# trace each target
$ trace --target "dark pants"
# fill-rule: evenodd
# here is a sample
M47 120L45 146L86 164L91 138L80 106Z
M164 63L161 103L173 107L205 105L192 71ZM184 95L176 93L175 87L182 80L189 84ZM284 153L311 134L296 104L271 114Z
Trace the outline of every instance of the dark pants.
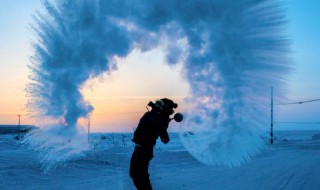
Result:
M130 162L130 170L129 172L134 184L138 190L152 190L152 187L149 178L148 168L150 160L153 158L153 148L145 148L137 146L136 146L132 155Z

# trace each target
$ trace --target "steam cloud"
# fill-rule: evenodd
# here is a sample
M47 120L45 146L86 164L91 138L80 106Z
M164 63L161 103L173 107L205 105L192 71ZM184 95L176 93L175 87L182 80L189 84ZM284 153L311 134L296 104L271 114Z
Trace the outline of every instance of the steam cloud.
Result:
M37 24L34 28L37 33L38 41L34 43L35 54L32 58L30 81L26 91L30 96L28 108L32 114L42 119L58 122L52 125L64 125L63 130L69 131L66 136L77 133L77 122L79 118L87 117L94 107L82 97L80 91L82 86L88 79L93 78L105 72L111 72L116 68L115 57L125 57L133 50L148 51L162 44L165 39L167 47L167 64L175 64L180 62L184 64L183 75L190 85L191 90L188 100L193 106L182 129L181 137L186 148L199 160L207 164L234 166L239 165L258 153L264 147L263 132L262 128L266 127L267 110L263 106L268 105L270 85L283 90L284 81L291 68L286 56L288 52L288 42L282 32L285 22L281 0L269 0L163 0L136 1L128 0L58 0L54 3L43 2L47 12L36 17Z

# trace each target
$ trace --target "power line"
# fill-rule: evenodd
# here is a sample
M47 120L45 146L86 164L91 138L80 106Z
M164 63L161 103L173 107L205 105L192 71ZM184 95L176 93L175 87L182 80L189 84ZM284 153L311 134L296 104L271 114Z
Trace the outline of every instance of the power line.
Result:
M273 122L276 123L283 123L286 124L284 123L295 124L320 124L320 122Z
M303 101L295 102L287 103L283 103L273 104L276 105L283 105L298 104L308 103L311 102L320 101L320 97L319 99L315 99Z

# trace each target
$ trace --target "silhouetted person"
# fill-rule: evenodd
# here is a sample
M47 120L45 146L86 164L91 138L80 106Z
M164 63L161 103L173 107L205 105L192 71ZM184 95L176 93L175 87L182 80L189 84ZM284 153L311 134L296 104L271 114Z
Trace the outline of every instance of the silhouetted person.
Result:
M130 161L130 175L133 180L134 184L138 190L152 190L152 187L149 178L148 168L150 160L153 158L153 149L156 143L157 138L160 136L161 141L166 145L170 140L167 130L169 123L171 120L169 116L174 113L174 108L177 108L178 105L171 100L166 98L165 98L154 102L156 103L151 102L148 104L152 109L144 114L139 123L136 129L132 140L136 145Z

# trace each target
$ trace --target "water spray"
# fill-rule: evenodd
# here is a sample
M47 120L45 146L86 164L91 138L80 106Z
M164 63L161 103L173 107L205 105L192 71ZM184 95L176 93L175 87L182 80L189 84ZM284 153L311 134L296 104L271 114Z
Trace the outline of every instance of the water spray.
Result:
M29 64L31 81L26 88L29 99L27 107L31 114L38 118L44 126L51 126L58 129L47 132L56 136L43 139L48 148L45 160L55 160L51 150L57 150L59 144L68 142L80 134L77 120L87 118L94 108L90 103L84 99L81 90L85 82L102 74L116 69L116 58L125 57L134 50L143 52L151 50L161 45L161 36L165 36L168 40L167 62L171 65L183 63L183 75L190 87L190 93L186 101L192 108L186 114L186 119L182 127L182 132L192 132L193 136L181 135L182 141L189 152L201 162L210 165L237 166L249 160L266 146L263 139L265 126L268 126L268 110L263 108L269 104L269 87L273 86L278 90L277 94L285 94L284 82L292 67L286 56L289 51L288 40L282 31L286 23L282 1L278 0L187 0L183 2L176 0L161 1L157 0L144 1L140 0L136 1L121 0L117 1L89 0L59 0L55 1L44 1L46 13L35 16L36 24L34 28L39 39L33 44L35 52ZM66 146L64 158L85 150ZM62 141L56 144L50 139L61 137ZM178 46L177 42L183 40L187 43L184 47Z

